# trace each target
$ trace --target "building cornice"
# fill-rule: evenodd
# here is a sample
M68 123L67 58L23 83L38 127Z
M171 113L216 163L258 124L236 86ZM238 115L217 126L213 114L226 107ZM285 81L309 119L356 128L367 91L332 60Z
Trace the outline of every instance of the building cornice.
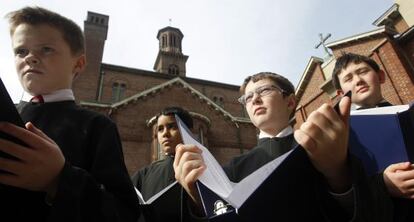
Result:
M398 9L399 7L399 5L395 3L391 6L391 7L378 18L372 23L373 25L378 26L384 25L383 22L391 16L395 14L395 13L399 13Z
M194 96L203 102L204 102L214 110L222 114L224 118L229 120L233 122L237 127L239 127L238 123L246 123L246 118L235 117L230 113L214 102L209 98L194 88L180 77L177 77L173 79L148 89L115 103L111 104L105 104L90 102L85 102L81 101L80 104L81 106L85 106L101 108L105 108L109 109L109 113L110 115L113 111L132 103L135 103L142 99L144 99L149 96L159 93L165 89L176 85L188 90Z
M355 35L345 38L335 41L328 43L326 46L330 48L335 48L345 44L349 44L353 42L358 41L364 40L366 39L375 37L379 35L385 35L383 34L393 35L398 34L398 32L391 28L387 26L382 26L378 28L367 32L366 32Z

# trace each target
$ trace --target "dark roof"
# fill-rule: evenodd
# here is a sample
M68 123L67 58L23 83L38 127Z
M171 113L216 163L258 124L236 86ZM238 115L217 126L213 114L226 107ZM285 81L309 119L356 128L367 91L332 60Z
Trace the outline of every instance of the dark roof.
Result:
M178 33L182 39L184 37L183 33L180 30L180 29L174 27L168 26L167 27L160 29L157 34L157 39L159 39L160 34L167 31L172 31Z
M178 76L177 75L162 73L151 71L140 69L133 68L122 66L115 65L102 63L102 68L105 72L105 69L110 70L127 73L130 74L135 75L148 76L169 80L174 78ZM192 83L205 85L218 87L235 90L239 90L240 86L217 82L187 77L179 77L181 78L185 81L189 83Z

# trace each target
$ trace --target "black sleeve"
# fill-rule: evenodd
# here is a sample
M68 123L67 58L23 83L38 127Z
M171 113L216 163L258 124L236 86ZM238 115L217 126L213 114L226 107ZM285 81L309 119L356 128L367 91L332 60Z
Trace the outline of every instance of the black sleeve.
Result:
M89 171L72 165L67 161L60 175L58 188L50 214L50 221L120 221L125 222L132 221L136 222L140 213L138 200L124 163L122 148L118 132L115 124L108 120L104 121L95 121L90 131L90 140L86 159L90 165Z
M207 217L198 215L196 214L194 209L194 205L191 200L191 199L184 189L182 187L181 200L181 214L182 222L205 222L209 221Z
M143 179L146 174L147 170L147 167L144 168L139 170L135 172L133 176L131 178L133 184L138 190L142 190L141 189L143 183Z
M378 174L374 176L368 176L366 173L360 160L353 155L349 155L349 163L351 170L352 176L352 180L354 191L354 210L353 215L350 216L351 221L382 221L384 222L393 221L393 206L391 198L386 189L384 182L382 178L382 174Z

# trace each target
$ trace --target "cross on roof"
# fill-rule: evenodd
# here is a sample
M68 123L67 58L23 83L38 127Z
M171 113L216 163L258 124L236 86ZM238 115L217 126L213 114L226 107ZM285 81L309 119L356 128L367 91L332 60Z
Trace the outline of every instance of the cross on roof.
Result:
M330 56L332 55L328 50L328 49L325 44L325 43L330 36L331 38L331 34L329 33L328 32L327 36L323 37L322 33L319 33L320 38L320 42L315 46L315 49L320 48L318 47L322 45L326 53Z

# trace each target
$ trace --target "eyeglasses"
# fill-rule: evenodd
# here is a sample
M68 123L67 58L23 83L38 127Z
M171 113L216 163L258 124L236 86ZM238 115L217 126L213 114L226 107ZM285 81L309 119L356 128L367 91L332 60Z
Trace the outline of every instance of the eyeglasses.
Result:
M286 92L285 91L279 87L275 85L265 85L260 87L259 87L248 93L240 97L238 100L242 105L245 105L253 101L254 94L256 94L260 97L263 97L269 95L274 91L277 90L281 92L282 94Z

